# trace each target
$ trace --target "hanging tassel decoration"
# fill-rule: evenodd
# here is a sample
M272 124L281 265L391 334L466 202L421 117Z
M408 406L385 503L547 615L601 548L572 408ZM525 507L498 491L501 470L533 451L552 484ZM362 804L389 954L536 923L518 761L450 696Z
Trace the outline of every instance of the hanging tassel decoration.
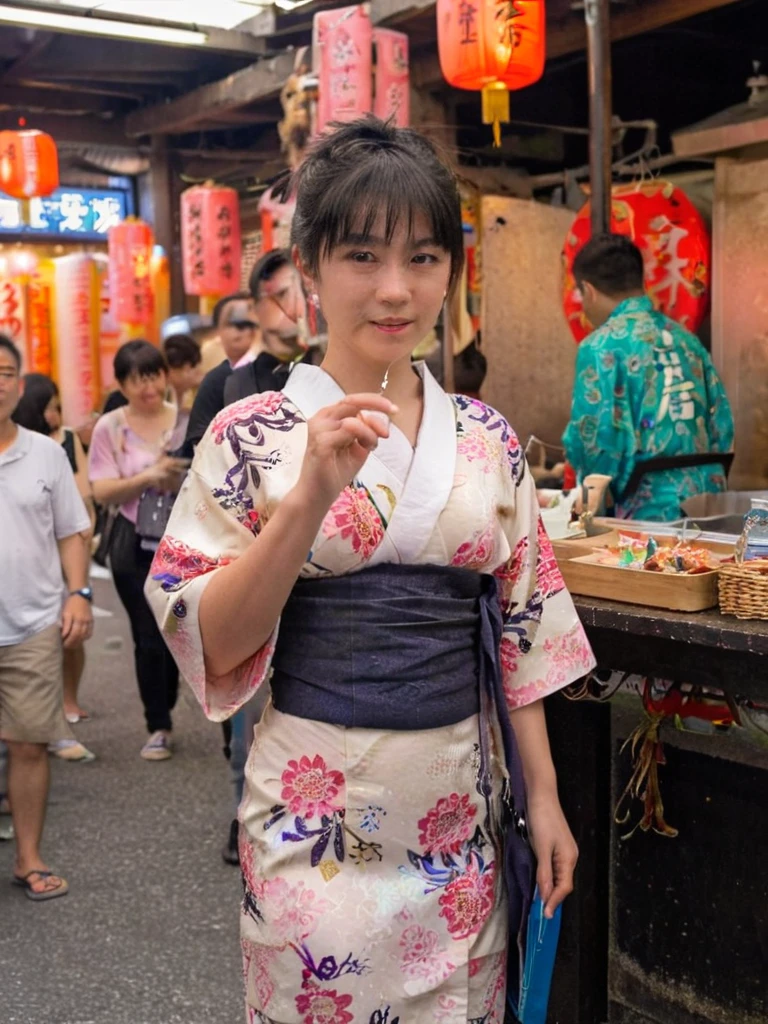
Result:
M501 123L510 123L510 97L508 88L501 81L496 81L482 88L482 119L484 124L493 126L494 147L499 148L501 144Z
M652 830L662 836L673 838L678 835L678 830L667 824L664 818L664 809L660 789L658 768L666 763L662 744L659 738L659 729L667 714L646 711L646 718L630 735L621 748L622 753L629 745L633 760L633 773L616 806L614 821L622 826L629 822L631 811L630 804L634 799L643 802L643 816L622 839L629 839L639 827L644 833Z

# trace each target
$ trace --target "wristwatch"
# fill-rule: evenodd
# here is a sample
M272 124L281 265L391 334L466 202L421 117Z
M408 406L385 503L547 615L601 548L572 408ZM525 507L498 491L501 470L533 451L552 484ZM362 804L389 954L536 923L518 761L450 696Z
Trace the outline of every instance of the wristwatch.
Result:
M76 590L70 592L69 596L81 596L91 603L93 600L93 592L92 587L88 586L83 588Z

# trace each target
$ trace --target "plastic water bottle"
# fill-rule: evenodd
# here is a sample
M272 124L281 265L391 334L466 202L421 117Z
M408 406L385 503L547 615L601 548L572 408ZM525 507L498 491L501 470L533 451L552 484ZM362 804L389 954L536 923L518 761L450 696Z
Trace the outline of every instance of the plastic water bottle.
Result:
M768 558L768 499L762 498L752 498L750 511L745 517L743 530L740 545L743 551L743 560L747 561L762 558Z

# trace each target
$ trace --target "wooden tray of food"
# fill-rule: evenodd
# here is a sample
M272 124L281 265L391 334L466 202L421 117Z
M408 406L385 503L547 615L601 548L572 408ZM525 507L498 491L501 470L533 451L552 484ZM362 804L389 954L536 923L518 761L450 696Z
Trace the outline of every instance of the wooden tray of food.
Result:
M702 611L718 605L719 562L731 559L734 546L725 543L696 541L681 548L675 537L655 536L652 540L662 552L650 565L673 561L672 552L684 552L691 557L690 564L695 566L695 571L683 571L682 566L690 563L677 555L682 571L653 571L647 568L605 563L619 547L621 537L627 537L625 531L617 530L598 537L555 543L555 553L567 587L573 594L678 611Z

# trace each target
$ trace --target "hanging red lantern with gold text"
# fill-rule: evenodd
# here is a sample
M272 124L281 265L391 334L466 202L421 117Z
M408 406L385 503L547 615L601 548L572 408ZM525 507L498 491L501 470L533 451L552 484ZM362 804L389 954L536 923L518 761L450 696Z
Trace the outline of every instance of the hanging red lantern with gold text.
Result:
M234 189L207 183L184 190L181 197L181 234L184 287L187 294L197 296L222 296L238 291L242 250L238 195Z
M613 188L611 231L631 238L643 253L645 265L645 288L657 308L695 334L705 318L709 304L711 242L703 217L681 189L666 181L656 180L618 186ZM581 296L572 272L574 258L591 236L590 207L588 202L578 214L567 236L563 251L564 275L564 308L569 326L577 342L582 340L590 333L591 327L584 313Z
M34 130L0 131L0 190L17 199L23 200L50 195L59 185L58 153L55 142L48 134Z
M449 84L458 88L482 91L483 123L493 125L495 146L500 146L500 125L510 121L509 91L523 88L536 82L543 74L545 59L545 0L437 0L437 29L439 56L442 73Z
M108 237L109 273L110 277L109 288L112 317L120 324L135 328L148 328L153 323L154 303L151 284L150 267L154 243L153 231L149 225L133 217L129 217L110 229Z

